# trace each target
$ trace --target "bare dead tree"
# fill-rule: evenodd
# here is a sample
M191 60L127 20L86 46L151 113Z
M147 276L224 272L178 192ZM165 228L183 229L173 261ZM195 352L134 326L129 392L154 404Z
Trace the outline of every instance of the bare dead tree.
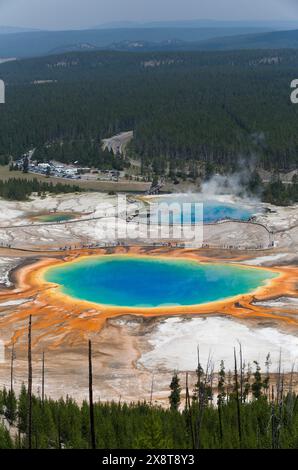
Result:
M290 418L290 419L292 423L294 408L295 400L295 395L293 392L293 379L295 366L295 362L292 366L290 377L288 394L287 407L288 415Z
M241 422L240 402L239 401L239 391L238 376L237 363L236 350L234 347L234 364L235 384L236 401L237 405L237 416L238 428L238 432L240 448L241 448L242 444Z
M289 394L292 395L293 393L293 379L295 367L295 363L292 364L292 365L290 377L289 386Z
M276 388L276 398L278 404L280 400L281 388L281 351L280 349L279 359L278 370L278 374Z
M185 406L187 418L187 421L190 432L192 444L192 448L195 449L195 439L193 425L192 409L190 401L189 389L188 384L188 374L186 371L186 401Z
M197 374L198 380L197 384L198 390L198 395L199 393L201 382L202 370L200 360L200 348L198 344L197 349Z
M153 399L154 385L154 372L152 375L151 385L150 394L150 406L152 406Z
M227 388L226 386L227 392L227 403L229 403L231 398L232 382L232 371L229 369L227 373Z
M264 385L268 401L270 401L270 368L271 362L270 353L268 353L266 357L265 365L266 369L266 376L264 381Z
M208 400L209 400L212 405L213 403L213 386L215 375L214 371L215 365L214 367L214 362L211 362L210 369L209 377L208 379L209 389Z
M42 404L44 404L45 396L45 354L43 350L42 357Z
M240 363L240 400L242 404L243 402L243 361L242 350L242 346L240 342L239 341L239 345Z
M196 439L195 444L196 444L195 448L198 449L200 448L200 436L201 428L204 412L208 399L208 386L207 388L208 382L209 373L211 366L211 362L210 351L209 353L205 372L204 377L202 371L200 363L199 348L198 346L198 372L199 380L198 403L198 412L196 421L195 434ZM200 380L203 379L205 380Z
M92 360L92 344L90 339L89 341L89 401L90 421L90 425L91 445L92 449L96 449L95 424L94 423L94 413L93 392L93 381Z
M220 437L221 447L223 447L223 435L222 414L222 406L225 400L226 395L225 392L225 370L224 361L221 361L220 366L220 370L218 374L218 387L217 404L219 424Z
M11 358L11 366L10 383L10 390L12 395L13 391L14 387L13 388L14 382L14 368L15 350L15 345L13 341L12 345Z
M57 426L58 424L57 431L58 445L58 449L62 450L60 449L62 448L61 437L61 422L60 411L58 411L58 421Z
M28 335L28 448L31 449L32 447L32 317L30 314L29 318Z

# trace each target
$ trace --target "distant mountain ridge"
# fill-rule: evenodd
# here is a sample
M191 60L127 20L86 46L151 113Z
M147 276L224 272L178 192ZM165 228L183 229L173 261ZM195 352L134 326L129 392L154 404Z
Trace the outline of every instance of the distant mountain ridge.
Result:
M187 43L197 42L224 36L255 33L260 32L259 28L191 28L146 28L142 29L138 28L80 30L64 31L45 31L0 35L0 57L17 57L22 58L47 55L57 51L69 50L69 45L78 45L78 50L81 50L81 44L90 44L93 48L102 49L108 49L114 44L121 43L125 41L141 41L154 44L175 40L183 41Z
M179 51L214 50L261 49L275 49L298 48L298 30L266 31L251 27L219 28L182 28L168 28L142 28L103 29L62 31L39 31L23 33L0 34L0 58L26 58L74 51L95 50L115 50L131 52L138 51Z
M159 21L149 21L145 22L129 21L120 21L105 23L95 26L94 29L108 29L137 28L141 29L146 28L255 28L272 31L275 30L289 30L298 28L298 20L270 20L261 21L245 20L240 21L238 20L230 20L232 21L225 20L203 19L195 19L193 20L181 20Z
M200 41L189 42L177 39L170 40L157 43L140 41L136 44L132 41L123 41L119 43L112 44L108 49L123 51L158 51L211 51L251 49L294 49L298 48L298 29L296 30L268 32L269 33L248 34L218 37Z
M298 48L298 29L294 30L284 31L278 31L263 33L240 35L232 38L228 37L216 38L212 38L206 41L202 41L197 45L203 50L222 50L245 49L273 49L294 48Z
M21 27L5 26L1 26L0 24L0 34L8 34L25 33L30 32L39 31L38 29Z

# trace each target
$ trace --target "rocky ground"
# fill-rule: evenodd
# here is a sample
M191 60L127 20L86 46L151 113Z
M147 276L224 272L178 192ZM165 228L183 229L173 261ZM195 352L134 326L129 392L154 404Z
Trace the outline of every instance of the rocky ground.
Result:
M121 239L126 239L129 244L149 242L140 236L140 226L132 216L142 207L142 202L136 197L111 195L100 193L83 193L81 194L71 194L41 198L34 197L28 202L15 202L1 201L0 224L0 246L16 248L23 248L35 250L69 246L78 247L84 244L114 243L116 230L122 234ZM279 250L288 250L292 253L297 252L298 242L298 205L290 207L277 207L263 204L264 213L257 216L254 224L229 221L204 226L203 242L213 248L260 249L267 249L273 243L275 248ZM74 214L75 219L67 222L44 224L37 221L35 217L49 212Z

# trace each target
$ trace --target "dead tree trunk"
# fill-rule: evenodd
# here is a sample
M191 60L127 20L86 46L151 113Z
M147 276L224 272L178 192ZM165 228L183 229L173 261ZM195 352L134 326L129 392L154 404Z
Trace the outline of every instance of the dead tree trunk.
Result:
M92 362L92 344L90 340L89 341L89 399L90 421L90 425L91 445L92 449L96 449L95 427L94 420L94 414L93 393L93 383Z
M240 448L242 447L242 441L241 422L241 414L240 410L239 393L238 374L237 365L236 350L234 347L234 353L235 373L235 390L236 394L237 412L238 432Z
M44 404L45 394L45 354L43 351L42 358L42 404Z
M150 406L152 406L153 400L154 384L154 374L152 374L151 388L150 393Z
M186 401L185 405L186 411L187 420L191 437L192 444L192 448L195 449L195 439L193 425L192 409L191 407L189 391L188 382L188 373L186 373Z
M31 449L32 447L32 342L31 344L32 338L31 339L32 333L32 317L30 314L29 318L28 339L28 448Z
M218 403L218 410L219 426L220 436L221 448L223 448L223 433L222 418L222 414L221 403L222 402Z
M12 343L11 360L11 366L10 389L12 395L13 391L14 387L13 388L14 382L14 367L15 351L14 342Z
M240 353L240 399L241 405L243 402L243 362L242 351L242 347L241 343L239 343Z

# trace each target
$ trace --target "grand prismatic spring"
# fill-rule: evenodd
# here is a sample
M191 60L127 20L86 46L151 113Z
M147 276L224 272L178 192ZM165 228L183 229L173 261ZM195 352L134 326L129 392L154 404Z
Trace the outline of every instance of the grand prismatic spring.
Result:
M65 264L50 268L44 274L45 281L59 285L61 293L77 299L105 305L143 308L166 307L181 305L198 305L252 292L278 274L265 270L232 265L200 263L190 260L181 260L145 257L113 256L99 257L95 256L81 259L77 262Z

